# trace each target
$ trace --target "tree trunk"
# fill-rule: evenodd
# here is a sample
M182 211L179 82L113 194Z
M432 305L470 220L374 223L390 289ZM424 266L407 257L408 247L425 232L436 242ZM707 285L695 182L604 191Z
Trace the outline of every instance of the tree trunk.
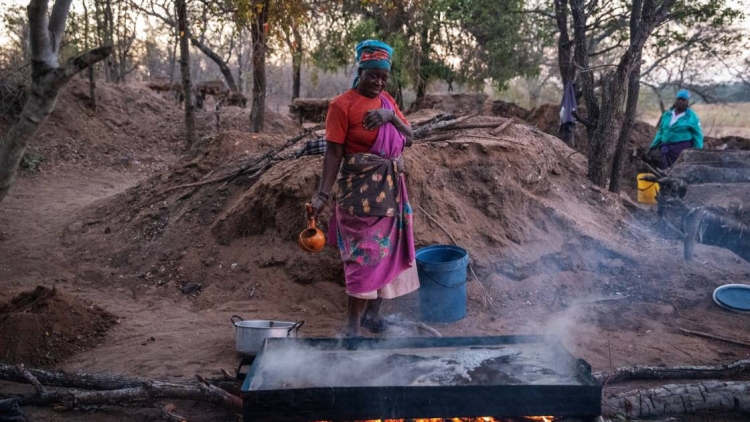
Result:
M427 25L424 25L419 33L420 47L420 52L418 63L419 67L416 72L417 79L416 84L416 100L422 100L426 95L428 79L424 71L425 68L428 64L430 45L428 38L429 34Z
M178 17L178 28L180 40L180 50L181 54L180 63L183 88L183 93L185 104L185 117L186 139L187 149L190 149L194 144L196 139L195 126L195 119L190 70L189 33L187 22L187 15L186 0L176 0L176 6Z
M77 74L93 64L106 58L112 51L111 47L101 47L69 60L64 67L58 67L58 55L71 0L57 0L48 18L48 0L31 0L28 7L31 47L31 89L26 103L18 119L10 128L0 143L0 202L6 196L15 178L17 168L28 145L53 109L60 89Z
M90 104L92 110L96 111L97 107L96 94L96 88L94 66L93 64L88 67L88 80L89 84ZM88 51L89 47L89 18L88 9L85 1L82 3L84 12L84 49Z
M266 80L265 56L267 44L266 28L268 16L268 12L270 0L254 0L255 9L256 11L251 26L251 30L253 53L253 81L252 98L251 121L251 132L258 133L263 130L267 81Z
M576 77L576 70L573 58L573 49L574 43L569 37L567 9L568 11L568 0L554 0L555 16L559 34L557 49L558 51L558 61L563 88ZM559 133L560 139L572 148L576 148L575 141L575 134L573 130L564 130ZM536 103L532 101L532 106Z
M114 49L115 44L114 39L114 18L111 0L106 0L104 4L105 43L108 45L113 46L113 52L117 52ZM113 71L116 68L113 59L116 60L116 54L112 54L108 59L105 68L106 81L111 83L116 81L116 76Z
M239 28L238 33L237 63L238 71L237 69L238 79L238 92L244 95L245 89L243 70L245 54L244 53L244 47L243 32L242 28Z
M576 66L579 70L578 77L582 91L587 110L587 115L583 122L586 127L590 144L594 137L594 132L600 116L599 103L594 91L594 76L592 71L589 66L589 60L586 39L586 22L587 18L585 12L586 0L570 0L570 8L573 19L574 37L575 42L574 61Z
M626 153L627 144L630 138L637 108L640 89L641 49L637 48L639 25L642 18L644 0L634 0L632 6L630 20L630 48L636 48L634 55L634 64L628 76L628 93L625 114L618 140L616 144L613 162L610 177L610 183L609 190L615 193L619 193L621 184L622 174L622 170Z
M298 27L295 23L292 28L293 38L292 60L293 72L292 95L292 100L300 97L301 81L301 72L303 53L303 41Z
M623 58L615 72L605 77L602 88L602 98L607 100L602 102L601 112L590 144L587 178L593 183L601 187L606 187L607 181L611 167L611 148L620 130L619 124L622 116L622 103L625 96L625 91L627 76L629 74L630 60Z
M626 107L624 119L615 150L610 180L609 190L615 193L619 193L621 189L624 163L627 152L627 147L635 120L640 89L640 55L639 53L635 64L628 78L628 90Z
M216 63L225 79L229 88L233 92L238 92L237 85L229 65L217 54L198 39L191 36L189 41L209 58Z
M171 88L174 82L174 73L176 61L176 52L180 37L179 38L179 33L176 28L172 28L175 32L176 36L174 39L174 45L172 46L170 62L170 72L169 79L170 93L172 93Z

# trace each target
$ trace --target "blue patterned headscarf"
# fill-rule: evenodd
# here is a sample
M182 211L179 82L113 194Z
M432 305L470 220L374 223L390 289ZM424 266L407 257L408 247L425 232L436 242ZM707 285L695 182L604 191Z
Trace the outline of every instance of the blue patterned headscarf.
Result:
M359 81L359 69L383 69L391 71L391 57L393 53L393 48L384 42L377 40L365 40L357 44L356 48L356 53L357 73L352 84L352 88L356 88Z
M682 99L689 100L690 98L690 93L689 91L685 89L682 89L677 92L676 97L678 99Z

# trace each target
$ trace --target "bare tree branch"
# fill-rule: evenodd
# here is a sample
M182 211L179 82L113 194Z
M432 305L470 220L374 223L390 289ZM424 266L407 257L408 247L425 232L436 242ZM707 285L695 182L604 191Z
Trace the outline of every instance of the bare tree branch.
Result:
M48 28L51 39L52 48L55 53L59 53L60 45L63 37L65 25L72 0L55 0L49 20Z
M31 0L27 8L29 23L29 27L31 55L31 60L40 62L51 68L57 66L57 60L56 56L52 50L49 36L47 15L48 5L48 0Z

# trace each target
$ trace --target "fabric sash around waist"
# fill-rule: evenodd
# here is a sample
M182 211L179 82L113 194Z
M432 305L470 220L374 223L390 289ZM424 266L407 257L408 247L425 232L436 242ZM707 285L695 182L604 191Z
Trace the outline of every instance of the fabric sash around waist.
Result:
M344 156L339 183L339 189L340 195L339 204L342 210L356 216L369 217L385 216L392 217L400 214L400 206L399 177L404 171L404 162L401 156L391 159L383 158L377 155L368 153L350 154Z

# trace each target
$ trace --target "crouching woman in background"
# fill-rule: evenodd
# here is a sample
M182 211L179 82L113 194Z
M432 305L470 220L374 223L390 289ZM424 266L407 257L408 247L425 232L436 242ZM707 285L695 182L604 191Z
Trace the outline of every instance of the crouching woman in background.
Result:
M663 170L672 166L684 150L690 148L702 149L704 138L699 120L696 114L689 106L690 93L685 89L678 91L676 100L672 108L663 114L657 126L657 132L650 146L650 150L659 149L661 153L659 168Z

